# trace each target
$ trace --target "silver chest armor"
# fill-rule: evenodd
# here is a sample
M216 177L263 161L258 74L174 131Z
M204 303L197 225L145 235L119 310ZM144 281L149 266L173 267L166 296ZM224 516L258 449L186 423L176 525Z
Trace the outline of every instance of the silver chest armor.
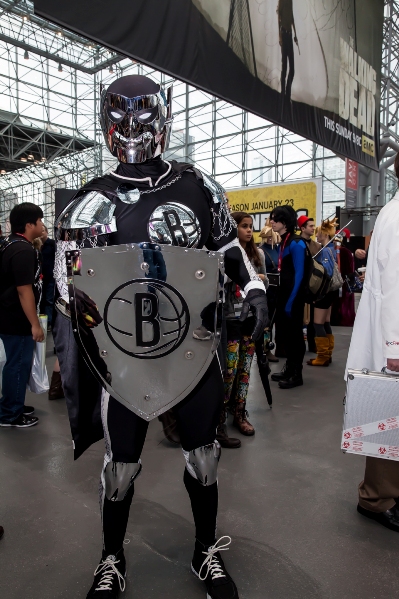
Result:
M117 232L117 224L114 216L115 206L101 191L88 191L71 201L69 205L63 210L56 220L55 225L57 241L69 242L74 241L80 243L103 234ZM149 241L164 244L196 248L201 236L200 224L197 217L191 209L181 203L166 202L153 212L147 225ZM227 236L234 225L227 208L224 189L209 176L202 174L204 185L211 193L215 205L220 204L217 211L211 208L213 215L213 225L218 218L218 229L223 236ZM117 190L117 195L122 202L129 204L134 204L148 192L154 193L163 186L140 193L137 189L127 189L121 184Z
M101 191L88 191L72 200L56 219L55 227L57 246L54 275L61 298L67 303L68 297L65 251L78 249L89 243L93 247L97 247L97 236L117 232L117 224L114 214L115 206ZM192 210L180 202L166 202L154 210L147 224L148 240L157 243L183 247L196 248L201 237L201 230L199 220ZM229 213L224 189L213 179L193 167L194 172L203 179L204 185L211 193L213 201L211 208L215 241L228 236L236 225ZM169 182L143 192L120 184L117 190L118 199L127 204L135 204L140 198L144 202L146 193L154 193L164 187L171 185L182 176L178 175Z

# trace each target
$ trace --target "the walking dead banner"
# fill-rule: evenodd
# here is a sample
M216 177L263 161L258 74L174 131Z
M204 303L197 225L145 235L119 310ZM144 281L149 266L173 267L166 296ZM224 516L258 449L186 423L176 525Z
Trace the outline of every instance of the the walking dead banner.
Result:
M36 13L117 51L198 87L327 147L341 155L376 169L378 165L380 82L384 0L133 0L116 3L109 0L69 0L63 3L52 0L34 0Z

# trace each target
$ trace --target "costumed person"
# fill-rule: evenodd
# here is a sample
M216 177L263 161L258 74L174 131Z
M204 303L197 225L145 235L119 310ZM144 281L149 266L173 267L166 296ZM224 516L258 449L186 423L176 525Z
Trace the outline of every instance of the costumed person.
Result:
M305 215L303 215L298 218L298 227L301 231L300 235L307 245L311 256L313 256L321 249L321 245L314 240L312 238L315 232L315 226L314 219ZM309 308L309 321L307 325L307 332L306 336L308 345L308 352L317 353L315 341L314 318L314 304L308 304Z
M398 308L399 286L398 268L399 264L399 190L393 198L382 208L377 217L368 252L367 268L364 285L354 325L346 366L346 379L348 369L360 370L364 369L380 373L383 368L387 368L387 373L399 377L399 312ZM393 531L399 532L399 461L367 456L364 477L358 487L359 499L357 510L360 514ZM395 173L399 182L399 153L394 162ZM375 443L376 448L380 447Z
M270 321L269 326L269 340L273 341L273 326L276 320L277 299L278 287L273 279L273 275L278 275L278 267L279 245L281 241L280 235L272 230L269 219L267 219L263 228L259 234L263 242L259 247L263 252L265 256L265 260L266 272L269 279L269 285L267 291L267 296L269 317ZM268 362L279 362L279 359L269 349L266 355ZM278 333L276 327L275 334L277 345Z
M252 361L255 353L256 340L252 336L254 322L253 316L249 315L244 321L240 320L245 294L236 282L232 281L226 285L224 310L226 322L227 340L226 369L224 378L225 404L234 415L233 425L244 435L251 436L256 432L253 426L249 421L246 407ZM253 218L245 212L232 212L231 215L237 224L238 230L238 239L250 262L267 287L267 282L264 255L255 245L253 237ZM260 342L263 350L263 334ZM234 394L232 398L234 382L236 382Z
M274 232L278 232L282 239L279 252L278 269L280 276L277 303L277 328L282 336L283 344L287 358L285 365L281 371L271 375L271 380L278 382L280 388L288 389L303 385L302 371L303 367L303 360L306 348L303 333L303 321L306 291L305 284L307 260L307 248L304 240L295 234L297 223L297 214L291 206L282 206L274 209L270 216L270 222Z
M337 254L337 261L340 272L344 281L341 292L332 305L331 323L336 326L353 326L356 314L355 311L355 298L354 294L350 289L346 277L354 277L355 263L353 254L345 245L350 238L350 233L349 229L345 228L340 235L337 236L334 243Z
M315 339L317 354L316 358L307 361L307 364L313 366L323 366L327 367L331 363L334 346L334 336L332 330L330 321L332 304L339 295L339 290L330 291L321 299L314 303L314 317ZM337 260L337 255L332 240L335 235L337 222L335 218L331 220L327 219L322 221L321 225L316 230L316 235L317 241L321 244L322 249L317 255L315 259L326 268L331 275L334 269L334 264Z
M245 252L238 242L235 221L230 218L223 189L191 164L164 161L161 155L168 145L172 121L172 100L171 87L165 93L157 83L144 76L132 75L119 78L101 93L100 106L101 125L107 147L119 162L115 172L91 181L78 192L56 221L57 245L55 276L60 295L56 303L58 311L53 331L77 458L92 443L105 435L106 451L100 486L103 535L103 552L87 597L91 599L113 599L125 588L126 566L123 545L136 480L142 469L140 458L149 423L104 390L86 366L75 342L71 323L66 317L72 304L72 314L92 328L92 343L102 317L89 297L73 297L75 287L67 288L65 252L82 248L109 245L134 244L158 264L142 263L142 270L150 268L161 282L166 280L166 269L161 249L163 245L180 246L183 258L188 247L223 253L225 274L246 292L242 318L255 311L253 338L262 335L267 317L267 306L264 285L253 269ZM231 541L229 537L217 540L215 536L218 500L217 466L221 451L215 435L223 399L223 380L216 353L204 375L183 400L173 406L186 464L184 483L190 498L195 525L195 547L191 566L195 575L205 582L208 599L238 599L237 587L223 564L220 552L226 550ZM155 328L152 306L161 301L156 294L156 282L142 288L151 290L153 300L134 297L130 317L137 314ZM97 347L97 360L104 371L103 378L112 390L112 376L107 370L106 359ZM139 373L143 361L132 357L130 370ZM156 370L163 373L163 357L155 357ZM176 378L183 364L176 351ZM132 380L131 389L131 402L135 401L135 388ZM137 338L137 344L145 347L146 340ZM173 346L167 356L173 356ZM185 277L180 271L176 276Z

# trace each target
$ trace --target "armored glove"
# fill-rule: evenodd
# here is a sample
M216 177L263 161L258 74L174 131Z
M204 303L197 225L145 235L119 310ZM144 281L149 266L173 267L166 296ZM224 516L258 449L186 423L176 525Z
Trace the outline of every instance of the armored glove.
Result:
M251 289L248 293L244 301L240 318L241 323L247 318L250 310L254 315L256 319L256 323L252 335L252 339L255 341L259 339L263 333L264 329L268 324L269 321L268 316L268 309L266 297L266 293L259 289Z

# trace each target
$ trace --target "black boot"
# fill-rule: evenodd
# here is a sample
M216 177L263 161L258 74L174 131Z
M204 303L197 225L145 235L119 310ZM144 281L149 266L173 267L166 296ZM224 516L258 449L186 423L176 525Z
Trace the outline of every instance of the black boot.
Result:
M167 440L174 444L179 445L181 442L179 433L177 429L177 422L173 410L174 409L170 409L165 412L159 416L158 415L158 420L162 423L163 427L163 432Z
M219 552L227 550L231 541L231 537L223 536L214 545L208 546L203 544L196 540L194 555L192 561L191 568L194 574L201 580L205 582L207 593L207 599L239 599L237 588L231 577L228 573ZM228 541L223 543L226 539Z
M223 409L221 414L219 423L216 434L216 439L223 448L237 448L241 447L241 442L239 439L228 436L225 422L226 418L226 413L224 409Z
M285 380L289 378L291 374L290 370L287 365L287 361L283 367L281 371L277 373L273 373L271 376L271 380L278 382Z
M87 596L87 599L116 599L121 591L125 591L126 563L123 550L122 548L116 555L108 555L104 552L101 560L94 573L94 579L93 584Z
M282 389L288 389L303 385L302 372L302 368L295 368L290 371L289 377L281 380L280 379L279 386Z

